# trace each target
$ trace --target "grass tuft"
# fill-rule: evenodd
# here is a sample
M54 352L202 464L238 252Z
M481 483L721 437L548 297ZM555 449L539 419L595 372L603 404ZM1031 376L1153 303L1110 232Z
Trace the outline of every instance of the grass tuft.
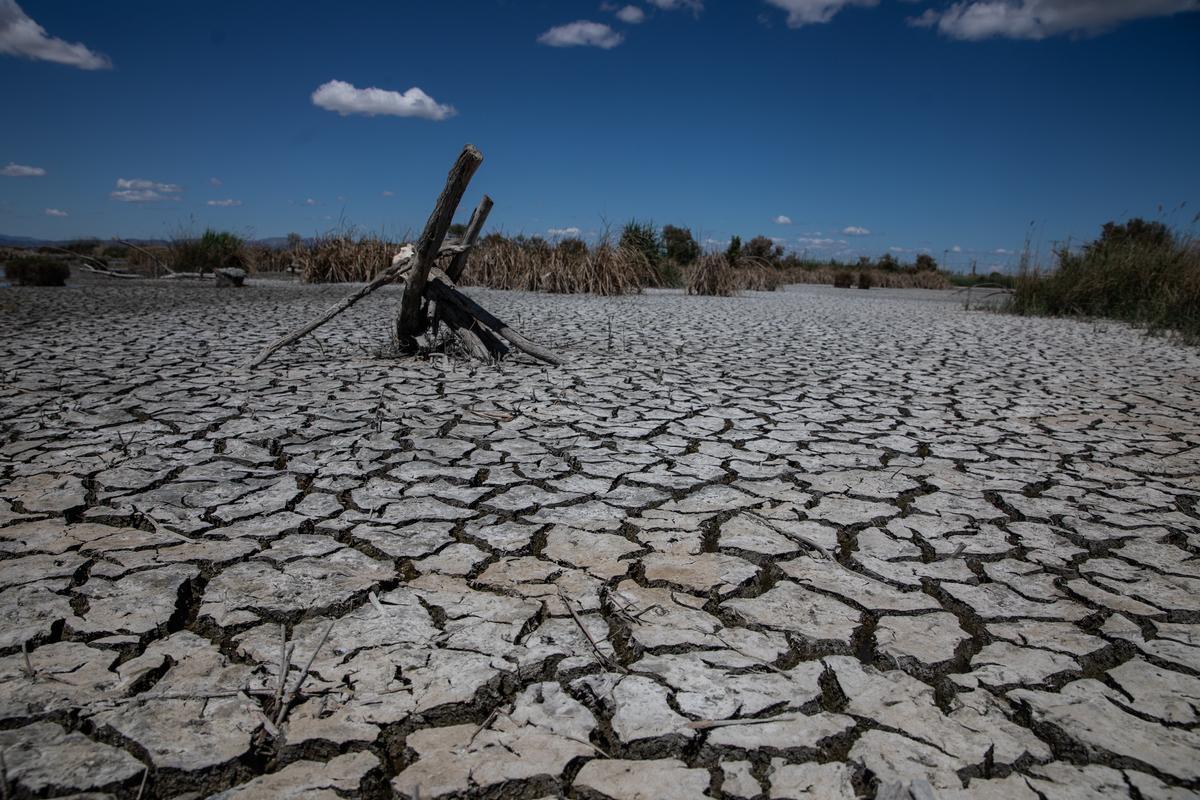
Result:
M36 256L18 256L8 260L5 267L5 275L14 285L47 287L52 286L64 286L71 272L68 264L61 260Z

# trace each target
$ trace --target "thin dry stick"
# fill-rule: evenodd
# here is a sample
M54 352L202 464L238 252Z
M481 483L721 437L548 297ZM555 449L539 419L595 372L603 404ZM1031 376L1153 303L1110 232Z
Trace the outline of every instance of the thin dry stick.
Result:
M281 623L280 626L281 638L280 665L274 698L274 708L278 711L282 698L283 692L286 682L286 677L290 667L290 660L295 646L289 646L286 631L286 626Z
M714 728L743 725L752 725L791 721L803 718L796 715L785 715L777 717L711 720L702 720L689 722L685 727L694 730L706 730Z
M337 620L331 620L301 673L295 685L291 690L277 712L275 723L276 727L281 726L287 715L288 710L295 696L303 685L318 654L328 638Z
M9 796L9 783L7 766L3 748L0 748L0 797L3 800L8 800Z
M141 800L144 794L149 774L149 767L143 767L143 775L136 798L136 800Z
M571 602L560 586L558 593L561 601L577 626L590 645L600 662L607 667L611 667L623 672L628 672L623 666L612 661L601 651L597 643L585 627L581 619L573 608Z

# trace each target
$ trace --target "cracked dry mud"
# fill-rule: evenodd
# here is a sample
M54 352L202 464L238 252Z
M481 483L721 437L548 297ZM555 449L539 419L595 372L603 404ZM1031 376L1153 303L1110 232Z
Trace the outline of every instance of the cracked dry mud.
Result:
M258 284L240 292L153 285L5 291L0 317L3 417L0 508L0 739L10 796L163 797L847 798L873 796L881 784L927 780L939 798L1186 798L1200 786L1200 354L1122 328L964 312L948 294L803 288L717 300L661 293L618 299L480 292L488 306L572 359L559 370L512 361L500 367L374 358L398 295L385 290L253 374L232 369L245 353L321 310L345 288ZM271 734L284 638L293 648L287 688L313 663L278 735Z

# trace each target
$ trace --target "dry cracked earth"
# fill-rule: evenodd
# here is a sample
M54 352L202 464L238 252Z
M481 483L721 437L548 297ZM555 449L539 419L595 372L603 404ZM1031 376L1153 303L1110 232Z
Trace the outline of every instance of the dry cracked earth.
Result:
M1200 791L1200 354L1120 327L965 312L952 294L803 288L717 300L663 292L619 299L475 292L487 305L572 361L555 370L514 360L499 367L377 357L398 293L383 291L252 374L233 368L244 355L344 295L345 288L258 284L242 290L140 284L0 293L0 744L7 797L632 798L1187 798Z

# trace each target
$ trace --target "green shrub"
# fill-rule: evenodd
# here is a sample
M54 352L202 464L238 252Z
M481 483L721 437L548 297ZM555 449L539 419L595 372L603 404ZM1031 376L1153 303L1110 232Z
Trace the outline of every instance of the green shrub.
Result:
M742 251L744 256L767 262L772 265L779 263L783 256L783 247L775 243L770 237L756 236L745 243Z
M696 262L701 252L699 245L694 238L690 229L671 225L665 225L662 230L662 238L666 259L679 266L688 266Z
M1076 252L1064 247L1056 252L1057 266L1051 271L1023 268L1017 277L1008 310L1021 314L1074 315L1111 318L1144 325L1153 330L1174 330L1190 341L1200 342L1200 246L1189 238L1177 236L1162 223L1134 219L1124 224L1108 223L1103 226L1100 236Z
M9 260L5 267L5 275L15 286L64 286L70 274L69 266L60 260L35 256L20 256Z
M742 256L742 241L740 236L734 235L731 239L725 253L726 261L732 266L736 267Z
M235 234L227 232L219 232L208 229L200 238L176 238L170 245L171 255L170 260L174 269L178 271L204 273L223 268L239 268L249 271L251 267L251 262L244 240Z

